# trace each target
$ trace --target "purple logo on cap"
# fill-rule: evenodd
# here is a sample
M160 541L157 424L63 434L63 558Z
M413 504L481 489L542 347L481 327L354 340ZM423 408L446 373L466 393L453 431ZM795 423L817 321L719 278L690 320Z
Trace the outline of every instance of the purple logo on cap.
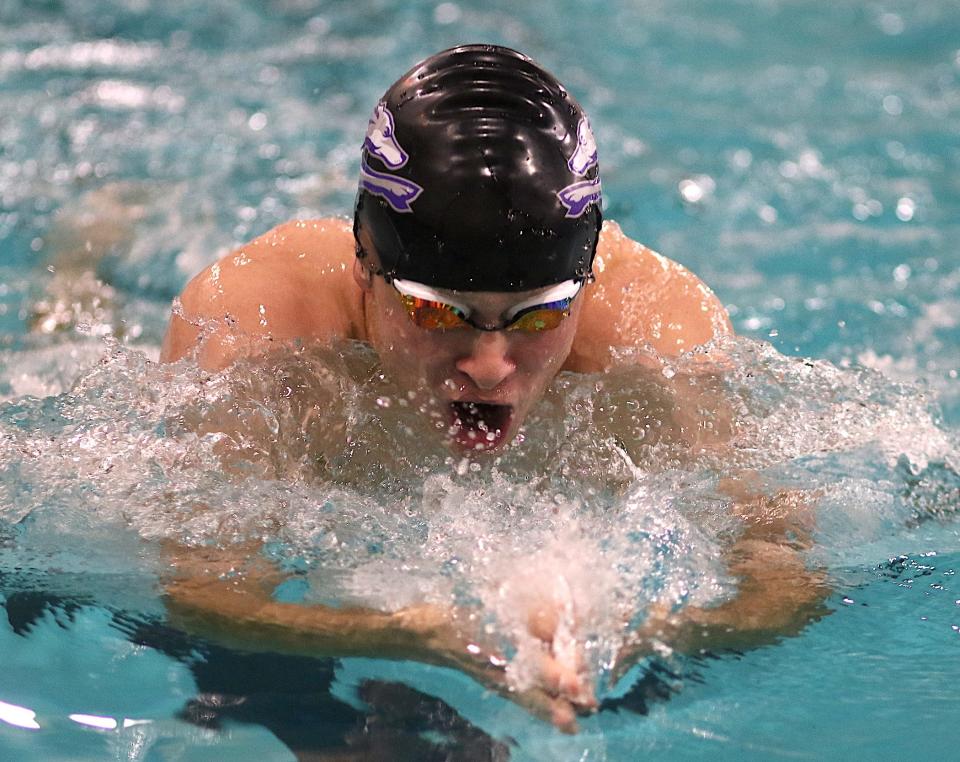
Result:
M399 144L394 135L394 118L383 102L379 102L376 107L368 123L364 146L370 154L381 160L385 166L391 169L397 169L402 167L408 162L408 155Z
M583 215L591 203L599 203L601 196L601 183L599 178L583 181L569 185L557 193L558 198L567 211L565 217L570 218L577 218Z
M568 162L568 167L574 173L581 176L585 175L589 169L598 164L597 145L587 118L581 118L578 127L578 143L575 151Z
M373 170L362 160L360 175L360 187L372 194L384 198L395 211L402 213L412 212L411 203L423 192L423 188L409 180Z

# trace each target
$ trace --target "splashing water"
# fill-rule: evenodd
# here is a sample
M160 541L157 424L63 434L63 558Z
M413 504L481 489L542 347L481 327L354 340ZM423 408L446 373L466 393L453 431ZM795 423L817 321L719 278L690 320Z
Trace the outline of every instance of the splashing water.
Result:
M814 562L827 565L911 524L950 514L957 504L957 447L922 388L888 381L877 372L781 356L769 346L742 339L709 347L664 367L659 358L629 356L605 374L559 376L525 425L523 439L498 455L453 459L436 430L430 401L399 389L379 370L369 347L347 344L324 350L297 350L209 375L188 361L163 366L113 342L66 392L50 397L15 397L0 405L0 548L5 568L60 569L80 573L56 584L82 587L91 578L140 578L141 610L156 607L152 586L164 569L157 543L248 548L253 544L299 580L276 594L303 604L361 605L392 611L424 601L473 611L466 622L512 657L509 672L516 686L529 685L537 649L522 614L535 599L551 599L562 613L556 640L586 643L592 674L600 678L653 603L673 609L719 604L735 592L721 552L742 529L719 482L749 472L761 490L799 489L818 496L820 518ZM97 587L103 595L131 595L128 583Z

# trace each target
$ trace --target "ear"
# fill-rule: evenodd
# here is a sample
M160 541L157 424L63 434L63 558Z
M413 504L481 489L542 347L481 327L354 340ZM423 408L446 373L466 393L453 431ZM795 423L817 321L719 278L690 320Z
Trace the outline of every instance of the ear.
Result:
M355 281L362 291L366 292L372 290L374 274L362 264L359 258L355 258L353 265L353 275Z

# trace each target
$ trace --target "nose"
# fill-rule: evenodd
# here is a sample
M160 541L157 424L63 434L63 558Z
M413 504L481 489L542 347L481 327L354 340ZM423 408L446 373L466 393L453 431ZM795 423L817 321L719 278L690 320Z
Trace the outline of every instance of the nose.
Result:
M479 332L470 346L470 352L456 361L456 369L467 375L480 390L490 390L495 388L516 370L516 365L507 353L509 341L502 331Z

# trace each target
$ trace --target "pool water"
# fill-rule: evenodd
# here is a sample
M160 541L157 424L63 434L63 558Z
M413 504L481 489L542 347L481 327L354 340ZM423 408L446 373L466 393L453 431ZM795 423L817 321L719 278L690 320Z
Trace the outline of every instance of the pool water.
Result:
M960 17L951 1L822 4L802 1L541 3L231 2L10 2L0 4L0 603L0 759L635 759L647 753L668 758L950 758L959 746L960 544L960 448ZM365 373L371 360L361 347L345 347L202 379L186 362L169 369L155 364L171 300L193 274L231 248L291 217L348 214L355 194L359 140L376 97L415 61L447 45L488 40L520 48L558 74L592 115L604 175L605 213L633 237L690 267L715 288L743 339L718 348L730 359L723 392L741 414L739 448L719 463L663 436L630 460L594 426L617 403L669 401L689 357L653 379L627 366L603 377L560 377L537 414L525 447L489 470L446 461L442 452L406 457L419 423L387 381ZM694 603L722 600L732 586L715 557L731 527L721 518L718 478L748 468L770 485L819 491L818 530L809 563L825 570L833 590L827 615L796 636L752 651L645 660L614 686L598 668L602 710L567 737L456 672L374 659L309 659L234 651L181 631L168 620L161 595L162 542L264 541L289 568L306 569L292 598L398 607L416 599L480 601L504 635L511 623L491 595L504 571L563 563L572 546L581 562L568 570L600 651L616 647L610 618L657 598ZM262 404L277 371L318 386L334 378L354 417L320 424L352 426L358 447L386 453L365 490L355 486L370 464L351 453L318 478L302 455L305 434L287 426L296 401ZM246 412L280 422L273 474L224 475L210 443L178 422L207 417L218 400L240 400ZM523 457L534 450L552 454L531 478Z

